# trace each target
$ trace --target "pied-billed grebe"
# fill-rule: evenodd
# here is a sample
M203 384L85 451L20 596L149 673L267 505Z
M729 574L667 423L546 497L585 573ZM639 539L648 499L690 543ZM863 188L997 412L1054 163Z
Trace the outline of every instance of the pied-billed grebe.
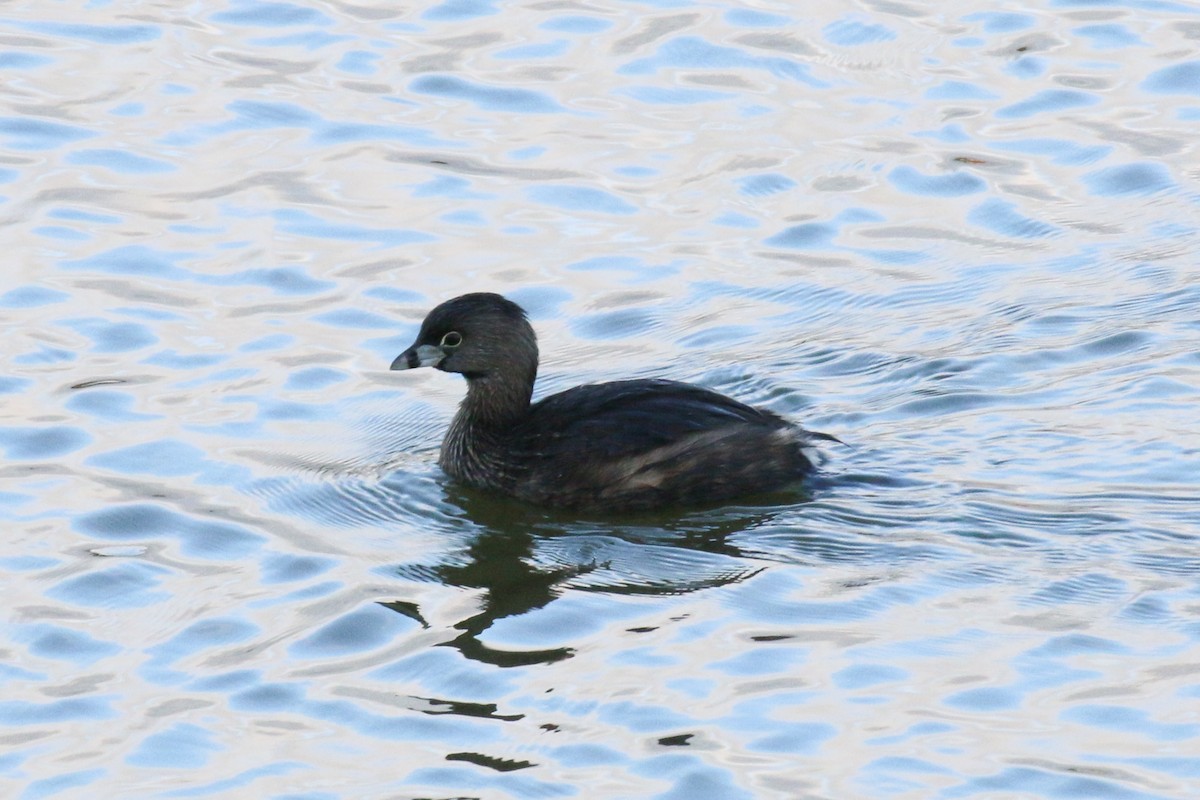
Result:
M668 380L630 380L578 386L530 404L538 365L537 337L520 306L495 293L471 293L444 302L427 314L414 343L391 363L393 371L428 366L465 376L468 391L443 441L439 463L447 474L467 485L497 491L537 505L581 510L624 511L710 503L777 489L812 471L814 443L835 437L806 430L769 411L754 408L704 388Z

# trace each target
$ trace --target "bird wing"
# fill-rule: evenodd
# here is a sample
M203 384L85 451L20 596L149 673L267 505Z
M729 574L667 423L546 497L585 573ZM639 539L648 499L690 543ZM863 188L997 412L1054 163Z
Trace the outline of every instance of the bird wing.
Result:
M755 408L704 388L668 380L631 380L581 386L550 396L533 405L520 430L513 431L515 439L524 443L541 456L564 458L576 463L601 462L636 456L681 441L690 435L740 423L751 423L772 428L789 426L788 422L775 414Z

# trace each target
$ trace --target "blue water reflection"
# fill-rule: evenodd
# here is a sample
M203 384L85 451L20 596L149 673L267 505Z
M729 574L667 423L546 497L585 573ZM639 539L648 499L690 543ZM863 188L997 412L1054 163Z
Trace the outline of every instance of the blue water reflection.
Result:
M161 144L173 147L195 147L215 138L227 136L241 131L301 128L307 131L314 142L321 144L361 141L400 141L419 146L449 145L421 128L402 125L381 125L376 123L331 121L304 107L293 103L246 100L236 100L227 105L226 110L233 114L233 118L220 122L204 123L167 134L160 139Z
M7 291L0 295L0 307L15 308L31 308L65 301L70 297L67 293L46 287L27 285Z
M69 698L41 703L31 703L23 701L0 701L0 725L7 727L17 727L62 722L110 719L117 715L111 704L116 696L94 697L84 698Z
M59 600L68 605L106 609L121 609L144 608L167 600L171 595L162 588L168 573L164 568L149 564L132 562L116 564L62 581L49 589L46 593L47 597Z
M95 352L123 352L140 349L154 344L160 341L149 326L130 322L113 322L99 318L65 320L63 324L92 340L93 344L91 349Z
M1200 61L1191 61L1162 68L1150 74L1142 83L1140 88L1147 91L1164 94L1191 94L1200 96Z
M122 649L116 642L99 640L87 633L60 626L43 623L34 625L20 626L13 640L27 644L30 653L40 657L68 661L78 666L85 667L105 658L120 653Z
M465 100L483 110L506 111L535 114L563 112L567 110L547 95L533 90L487 85L448 75L426 75L414 79L408 86L409 90L418 94L439 96Z
M1009 12L973 12L960 18L965 22L983 21L982 29L988 33L1009 33L1028 29L1034 27L1038 21L1034 15Z
M843 19L827 25L822 30L825 40L832 44L846 47L866 45L894 40L898 37L895 32L884 25L866 22L856 19Z
M495 58L516 60L554 58L562 56L568 52L571 47L570 42L564 39L558 39L553 41L519 46L495 53Z
M119 150L96 148L76 150L69 154L67 158L68 163L83 165L96 165L106 167L116 172L126 174L148 174L172 172L177 168L169 162Z
M80 530L94 537L118 541L168 537L180 539L185 554L201 558L232 559L243 558L257 550L265 540L262 536L229 523L197 521L163 508L146 504L134 504L83 515L76 523ZM123 449L104 461L106 466L128 459L132 466L126 471L152 473L162 470L190 476L200 468L194 461L196 455L179 446L139 447Z
M984 87L978 85L956 80L947 80L934 87L926 90L924 94L925 99L936 100L971 101L969 100L989 101L998 99L998 95Z
M1083 175L1082 180L1086 183L1093 194L1104 195L1133 195L1150 194L1174 188L1175 182L1166 168L1157 163L1136 163L1105 168Z
M1100 98L1093 94L1077 90L1065 89L1041 90L1023 101L996 109L995 116L1002 119L1018 119L1045 113L1059 113L1072 109L1089 107L1101 103Z
M0 52L0 69L33 69L53 63L54 59L48 56L19 52Z
M104 45L123 45L153 41L159 38L162 32L159 26L146 24L118 24L106 25L44 21L6 21L10 25L31 32Z
M1003 235L1024 238L1039 238L1054 235L1062 230L1056 226L1044 223L1018 213L1016 204L992 198L976 206L967 217L968 221Z
M997 150L1049 156L1052 163L1065 166L1081 166L1093 163L1106 157L1113 151L1113 147L1101 145L1085 146L1073 141L1057 139L1023 139L996 143L991 146Z
M490 16L496 14L499 10L491 0L445 0L445 1L422 12L421 18L433 21L458 21Z
M334 20L314 9L297 4L280 2L263 2L259 0L233 0L234 10L216 12L210 15L210 19L215 22L243 26L284 27L299 25L332 25Z
M815 88L828 88L828 83L812 75L809 67L784 58L755 56L736 48L715 45L699 37L691 36L673 37L661 46L653 57L633 60L618 69L618 74L631 75L653 75L664 69L681 68L714 70L719 69L750 69L766 71L773 75L808 85Z
M224 747L214 739L214 734L198 726L188 723L179 723L167 729L146 737L126 759L127 763L137 766L150 768L193 769L204 766L215 756L223 752Z
M55 458L77 451L92 441L92 437L82 429L64 426L20 427L0 426L0 446L7 460L38 460Z
M384 247L433 241L435 237L420 231L404 229L389 229L329 222L307 212L289 209L275 212L273 216L279 222L279 231L305 236L345 241L371 243Z
M580 186L540 186L527 189L527 195L535 202L571 211L586 211L607 214L632 214L637 211L636 207L613 194L595 188Z
M76 126L25 117L0 117L0 137L6 146L18 150L27 150L34 151L51 149L96 136L95 132Z
M562 15L547 20L539 24L540 29L566 33L585 34L599 33L608 30L613 27L614 22L596 16L574 15Z
M981 178L964 171L959 171L937 175L928 175L906 165L893 170L887 177L895 186L903 191L913 194L941 197L956 197L980 192L986 190L986 184Z
M248 641L260 631L257 627L244 621L233 619L212 618L193 623L170 639L147 649L148 658L142 668L143 675L154 683L169 684L182 682L191 679L188 673L171 668L181 660L210 649Z

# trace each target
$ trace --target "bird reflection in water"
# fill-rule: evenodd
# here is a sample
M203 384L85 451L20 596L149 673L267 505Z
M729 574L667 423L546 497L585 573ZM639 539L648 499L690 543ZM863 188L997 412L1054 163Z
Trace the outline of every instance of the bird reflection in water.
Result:
M469 659L497 666L510 667L556 662L573 656L573 648L565 647L515 651L491 647L481 638L497 621L545 608L566 589L633 595L675 595L744 581L766 568L761 559L742 552L729 537L758 528L795 506L795 491L778 498L780 505L731 507L680 517L676 514L630 516L620 521L582 522L576 516L539 509L476 489L450 485L446 489L446 504L458 507L461 520L478 528L465 552L448 562L433 566L399 567L400 576L437 581L447 586L483 590L480 611L454 624L459 633L441 645L456 648ZM415 603L388 602L385 606L427 625Z

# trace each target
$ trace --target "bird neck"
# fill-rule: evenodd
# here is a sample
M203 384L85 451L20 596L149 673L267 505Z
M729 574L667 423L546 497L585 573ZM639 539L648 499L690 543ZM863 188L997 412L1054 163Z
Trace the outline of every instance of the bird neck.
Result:
M495 430L514 424L528 412L536 376L536 362L531 367L518 374L511 373L468 376L468 391L457 415L473 426Z

